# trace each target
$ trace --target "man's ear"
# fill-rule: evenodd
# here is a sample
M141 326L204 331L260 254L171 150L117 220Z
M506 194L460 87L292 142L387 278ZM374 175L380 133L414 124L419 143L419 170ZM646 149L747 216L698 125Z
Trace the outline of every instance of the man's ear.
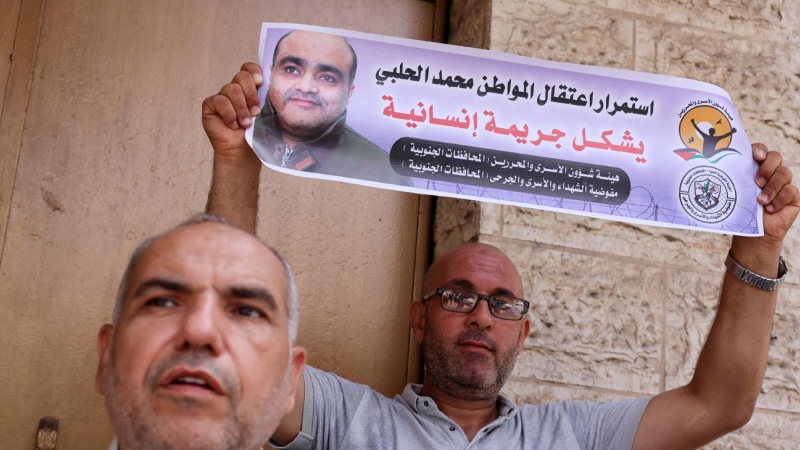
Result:
M109 369L112 340L114 328L111 324L104 324L101 328L98 334L97 346L99 358L95 382L95 388L100 394L105 395L104 376L105 371Z
M519 354L521 352L525 339L529 336L531 325L530 320L527 316L522 319L522 321L519 338L518 343L517 353Z
M352 82L349 87L348 95L347 100L347 104L349 104L351 98L354 92L355 86L354 82L353 84Z
M426 305L421 302L412 302L410 306L409 313L412 330L418 343L422 343L424 335L426 319Z
M287 401L287 406L284 414L288 414L294 409L299 381L303 375L303 372L306 364L307 352L303 347L296 346L292 348L291 369L289 391Z

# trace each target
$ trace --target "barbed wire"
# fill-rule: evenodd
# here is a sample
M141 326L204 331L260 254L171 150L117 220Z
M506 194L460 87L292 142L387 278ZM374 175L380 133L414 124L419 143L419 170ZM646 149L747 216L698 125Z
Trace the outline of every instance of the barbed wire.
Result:
M718 226L699 222L689 217L674 198L666 197L656 200L649 189L643 186L633 186L627 200L622 205L614 205L572 200L535 194L527 194L439 181L427 180L425 188L444 193L449 192L476 197L577 211L649 221L743 233L754 233L758 231L758 223L755 212L741 205L738 210L746 212L738 214L739 220L735 222L727 222Z

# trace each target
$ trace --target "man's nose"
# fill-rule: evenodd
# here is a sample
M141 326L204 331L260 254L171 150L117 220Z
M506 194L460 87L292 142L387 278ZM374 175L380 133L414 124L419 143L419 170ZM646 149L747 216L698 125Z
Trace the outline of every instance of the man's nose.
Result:
M176 344L179 349L205 349L215 356L220 353L222 346L222 329L224 312L210 296L206 296L194 302L186 311L182 321Z
M476 327L480 329L486 329L491 327L495 318L491 314L489 306L489 302L487 298L483 297L478 300L478 302L472 311L468 314L466 319L469 327Z
M312 72L308 71L295 81L295 89L296 89L304 93L317 93L318 89Z

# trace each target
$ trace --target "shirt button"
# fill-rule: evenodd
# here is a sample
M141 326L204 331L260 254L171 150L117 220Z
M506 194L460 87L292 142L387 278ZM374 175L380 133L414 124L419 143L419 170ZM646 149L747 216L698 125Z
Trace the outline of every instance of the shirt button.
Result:
M449 431L455 431L455 427L453 426L452 425L449 429L451 430Z
M430 406L429 405L428 401L424 401L424 406L426 407Z

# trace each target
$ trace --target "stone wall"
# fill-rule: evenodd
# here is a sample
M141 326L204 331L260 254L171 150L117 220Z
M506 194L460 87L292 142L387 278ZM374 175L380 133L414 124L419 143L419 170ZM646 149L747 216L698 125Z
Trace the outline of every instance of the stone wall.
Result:
M487 242L505 250L521 270L527 297L533 300L532 331L504 393L519 401L536 402L576 399L611 400L658 393L687 383L714 316L729 236L639 226L528 209L439 198L434 233L436 257L463 241ZM552 60L636 70L696 79L719 85L731 94L751 140L782 151L785 163L800 177L800 37L800 4L790 0L454 0L450 42ZM800 224L796 224L786 241L784 255L793 271L780 291L766 376L753 420L743 428L705 447L711 449L800 449L800 337Z

